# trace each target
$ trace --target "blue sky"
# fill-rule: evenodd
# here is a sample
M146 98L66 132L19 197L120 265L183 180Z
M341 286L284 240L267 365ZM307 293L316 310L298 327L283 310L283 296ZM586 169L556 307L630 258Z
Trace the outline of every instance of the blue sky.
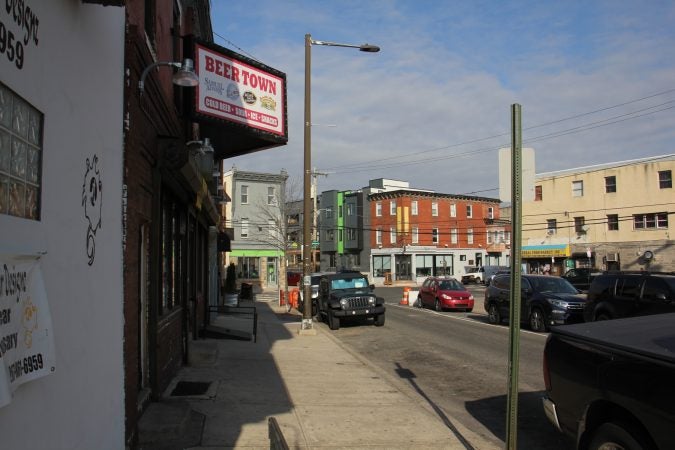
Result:
M289 144L225 161L226 169L233 165L242 170L271 172L288 171L299 197L302 192L304 79L304 34L311 33L312 39L353 44L372 43L381 47L381 53L365 53L349 48L312 46L312 166L331 174L319 179L319 191L365 187L371 178L388 178L409 181L411 186L449 194L470 194L498 198L498 148L510 145L511 104L522 104L524 146L534 148L537 173L658 155L675 153L675 1L405 1L401 0L321 1L275 1L235 2L213 0L211 10L215 43L258 60L287 74L288 90Z

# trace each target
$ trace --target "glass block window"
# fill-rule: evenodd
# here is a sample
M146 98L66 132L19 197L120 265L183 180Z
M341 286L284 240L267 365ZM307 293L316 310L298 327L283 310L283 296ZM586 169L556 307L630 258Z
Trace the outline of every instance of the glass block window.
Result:
M0 213L35 220L40 220L41 184L42 141L43 133L43 114L13 92L0 82Z

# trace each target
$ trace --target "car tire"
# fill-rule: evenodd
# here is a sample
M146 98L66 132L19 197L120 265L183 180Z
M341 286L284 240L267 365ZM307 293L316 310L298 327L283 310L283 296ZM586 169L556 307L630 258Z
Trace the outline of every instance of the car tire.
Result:
M616 448L628 450L645 450L651 447L647 444L646 440L641 433L628 424L607 422L599 426L593 434L587 450L598 450L606 448Z
M611 320L612 318L610 314L605 312L599 312L601 313L597 313L595 317L595 321L598 321Z
M543 312L540 308L533 308L530 313L529 321L530 325L530 329L535 332L546 332L548 329L545 316Z
M375 326L383 326L385 323L385 314L383 313L376 316L375 317Z
M327 315L329 328L332 330L339 330L340 326L340 318L334 316L332 312L328 312Z
M501 324L501 315L497 306L493 303L488 306L488 322L492 324L498 325Z
M421 295L420 297L419 293L416 301L414 305L415 306L419 308L424 308L424 304L423 306Z
M439 300L435 298L434 307L437 312L441 312L443 309L441 305Z

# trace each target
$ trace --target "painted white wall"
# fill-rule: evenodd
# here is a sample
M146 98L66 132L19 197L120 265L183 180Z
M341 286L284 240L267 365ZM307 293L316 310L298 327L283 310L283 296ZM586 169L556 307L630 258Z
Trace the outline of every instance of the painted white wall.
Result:
M20 386L10 404L0 409L1 447L9 449L124 449L122 238L121 203L122 191L124 48L124 8L84 4L71 0L23 0L25 4L39 17L38 44L31 42L24 46L24 65L20 70L4 54L0 54L0 81L44 114L41 221L31 221L0 214L0 254L31 254L47 252L40 260L52 317L56 354L56 370L53 374ZM98 155L102 186L102 226L95 235L95 259L89 266L86 245L88 224L82 204L86 160ZM0 20L6 28L22 38L25 33L2 4Z

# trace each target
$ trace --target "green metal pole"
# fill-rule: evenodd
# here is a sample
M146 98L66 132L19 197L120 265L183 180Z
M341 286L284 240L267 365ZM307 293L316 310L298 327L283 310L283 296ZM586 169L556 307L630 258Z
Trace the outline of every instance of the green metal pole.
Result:
M509 322L509 349L508 372L507 416L506 433L506 450L517 450L518 385L519 361L519 340L521 309L521 254L522 208L522 140L521 105L514 103L511 107L512 125L511 167L512 215L511 260L511 273L510 277L511 295Z

